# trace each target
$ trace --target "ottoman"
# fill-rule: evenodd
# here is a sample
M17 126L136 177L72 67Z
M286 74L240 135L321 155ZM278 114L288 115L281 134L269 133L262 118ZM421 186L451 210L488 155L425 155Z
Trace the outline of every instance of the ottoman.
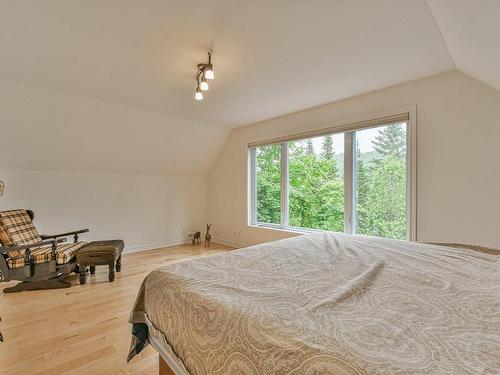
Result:
M121 257L124 246L124 242L121 240L109 240L107 241L93 241L82 247L77 254L77 261L80 272L79 280L81 284L85 284L87 276L87 267L90 267L90 273L95 274L95 267L101 265L108 265L109 269L109 280L110 282L114 281L115 276L115 272L121 272Z

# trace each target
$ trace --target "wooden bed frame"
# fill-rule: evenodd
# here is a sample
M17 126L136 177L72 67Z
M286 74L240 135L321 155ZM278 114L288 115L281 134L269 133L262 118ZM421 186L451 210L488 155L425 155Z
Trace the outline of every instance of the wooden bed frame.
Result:
M175 375L175 374L171 369L169 366L162 357L161 355L157 355L159 356L159 375Z

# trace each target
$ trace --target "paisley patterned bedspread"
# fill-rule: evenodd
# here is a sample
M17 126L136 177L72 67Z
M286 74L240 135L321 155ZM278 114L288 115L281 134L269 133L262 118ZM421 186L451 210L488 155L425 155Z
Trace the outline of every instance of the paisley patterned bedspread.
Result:
M206 374L500 374L500 255L467 249L446 247L375 238L327 233L318 233L259 245L167 266L150 273L144 281L130 318L134 331L130 359L150 341L162 353L173 356L178 373Z

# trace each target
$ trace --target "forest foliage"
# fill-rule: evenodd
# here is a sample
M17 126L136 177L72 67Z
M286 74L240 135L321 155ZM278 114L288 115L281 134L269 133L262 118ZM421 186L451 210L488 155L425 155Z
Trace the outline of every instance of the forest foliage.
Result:
M371 140L372 150L362 154L357 146L354 159L355 200L355 233L391 238L403 239L407 238L406 227L406 127L402 125L390 125L379 128L377 136ZM332 136L324 136L322 140L321 152L315 152L312 139L288 142L288 153L289 177L288 181L289 199L289 226L344 232L344 189L343 166L339 164L343 158L335 153ZM281 220L281 208L280 163L281 145L260 146L257 151L257 222L279 224Z

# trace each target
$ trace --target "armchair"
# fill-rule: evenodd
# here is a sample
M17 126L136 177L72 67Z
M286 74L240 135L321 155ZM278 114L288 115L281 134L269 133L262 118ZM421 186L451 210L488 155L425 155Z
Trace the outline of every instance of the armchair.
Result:
M74 272L78 272L78 266L76 262L76 252L87 243L78 241L78 235L89 231L86 229L53 235L40 235L33 224L34 213L30 210L12 210L0 212L0 281L6 281L17 280L22 282L14 286L4 289L4 293L16 292L26 290L65 288L72 286L69 282L64 281L64 276ZM68 236L74 236L74 243L65 243Z

